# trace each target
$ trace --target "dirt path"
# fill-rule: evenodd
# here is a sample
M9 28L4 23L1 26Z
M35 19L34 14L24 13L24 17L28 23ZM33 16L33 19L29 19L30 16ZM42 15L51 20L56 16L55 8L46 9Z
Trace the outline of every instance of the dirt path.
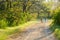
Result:
M35 24L30 26L32 27L25 28L27 29L22 33L21 32L19 36L14 38L15 37L11 37L10 40L55 40L55 38L53 34L49 29L49 24L48 26L49 23L48 22L42 23L40 21L38 22Z

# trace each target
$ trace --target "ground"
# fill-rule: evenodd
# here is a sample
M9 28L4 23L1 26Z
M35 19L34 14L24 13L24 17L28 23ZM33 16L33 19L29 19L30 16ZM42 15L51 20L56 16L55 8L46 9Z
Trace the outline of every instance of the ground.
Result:
M50 23L49 21L47 22L43 22L42 24L39 20L37 23L33 24L32 24L25 29L22 33L13 35L14 36L10 36L7 40L56 40L55 36L54 38L54 33L49 29L50 25L49 27Z

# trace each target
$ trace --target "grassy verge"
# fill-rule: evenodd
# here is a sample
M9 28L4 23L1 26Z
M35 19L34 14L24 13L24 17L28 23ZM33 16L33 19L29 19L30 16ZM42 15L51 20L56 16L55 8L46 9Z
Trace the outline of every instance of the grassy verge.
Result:
M52 25L50 29L54 32L55 36L57 39L58 40L60 40L60 26L58 25L54 25L56 24Z
M0 40L6 40L6 38L10 35L15 33L20 32L26 28L26 26L27 28L29 24L30 25L37 22L38 21L31 21L24 24L19 25L21 26L11 27L9 29L9 27L5 29L0 29Z

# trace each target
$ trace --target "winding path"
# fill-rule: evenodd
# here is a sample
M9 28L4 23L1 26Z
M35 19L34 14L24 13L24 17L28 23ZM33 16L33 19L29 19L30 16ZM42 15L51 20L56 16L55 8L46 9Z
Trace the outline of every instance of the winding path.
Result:
M21 32L19 36L14 38L13 37L9 40L56 40L53 34L49 29L49 22L43 22L42 24L39 20L37 23L30 25L30 27L26 28L26 29L22 34Z

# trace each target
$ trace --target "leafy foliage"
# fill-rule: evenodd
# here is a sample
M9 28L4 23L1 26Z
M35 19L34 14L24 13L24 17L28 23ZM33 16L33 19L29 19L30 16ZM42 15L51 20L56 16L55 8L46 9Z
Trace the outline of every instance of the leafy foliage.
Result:
M8 24L5 20L0 20L0 28L4 28L5 29Z
M54 23L58 24L59 26L60 24L60 8L59 8L55 10L54 19Z
M31 4L31 2L27 1L21 1L17 0L15 1L11 0L13 1L5 0L6 1L2 0L1 2L0 0L1 5L0 6L0 28L4 28L8 26L11 26L9 27L13 26L17 26L18 25L26 22L36 18L34 15L36 14L33 13L28 12L27 8L28 10L28 8ZM27 10L27 11L26 12L26 10Z

